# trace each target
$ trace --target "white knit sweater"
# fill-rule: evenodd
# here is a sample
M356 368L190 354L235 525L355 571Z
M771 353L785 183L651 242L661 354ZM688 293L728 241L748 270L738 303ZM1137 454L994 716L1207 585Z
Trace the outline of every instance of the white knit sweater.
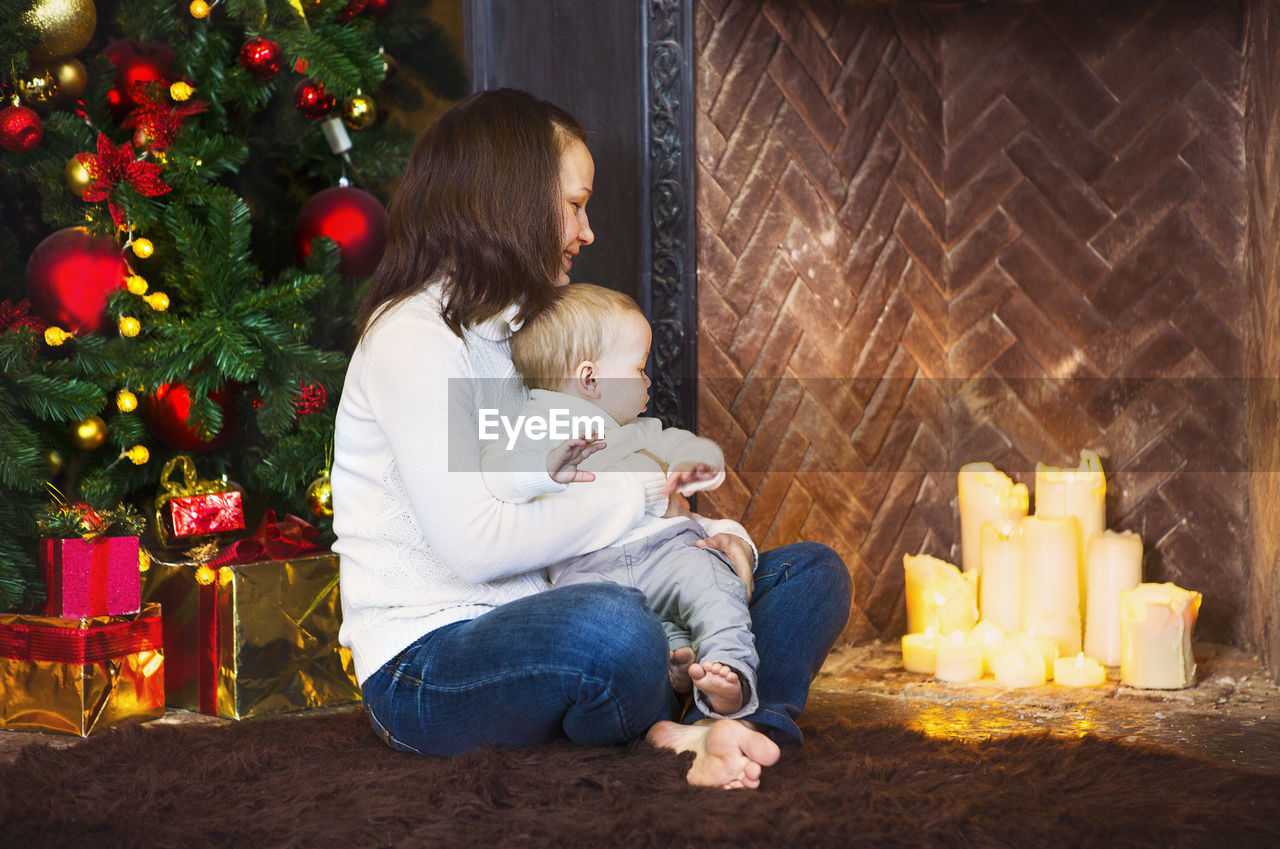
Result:
M352 651L357 679L361 682L420 636L446 624L477 617L493 607L547 589L543 568L566 557L598 550L619 538L648 515L661 515L666 507L663 474L606 476L588 484L573 484L560 496L517 504L502 503L488 492L479 473L478 409L495 407L502 416L517 416L527 397L510 361L509 342L515 310L465 331L465 341L452 334L440 316L440 287L438 283L390 308L376 321L352 355L336 417L335 450L331 478L343 617L339 641ZM561 489L542 472L548 492Z

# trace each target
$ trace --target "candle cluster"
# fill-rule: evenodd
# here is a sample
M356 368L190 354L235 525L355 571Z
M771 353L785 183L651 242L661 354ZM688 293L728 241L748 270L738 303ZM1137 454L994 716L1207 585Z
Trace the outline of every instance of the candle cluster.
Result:
M1097 454L1083 450L1078 468L1035 467L1035 515L1028 515L1028 490L986 462L962 466L958 477L962 568L925 554L904 556L908 631L902 642L904 668L953 682L975 681L987 674L1008 687L1038 686L1052 679L1068 686L1098 686L1106 680L1106 666L1119 666L1122 683L1143 688L1182 688L1195 682L1191 639L1201 595L1169 584L1141 584L1142 540L1135 534L1105 528L1106 480Z

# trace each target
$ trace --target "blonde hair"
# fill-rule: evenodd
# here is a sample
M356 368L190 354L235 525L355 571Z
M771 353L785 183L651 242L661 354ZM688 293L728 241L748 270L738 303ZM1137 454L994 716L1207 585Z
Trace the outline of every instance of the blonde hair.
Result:
M592 284L580 283L557 288L550 303L521 327L512 337L511 353L514 366L530 389L560 390L581 362L600 360L618 332L618 319L631 313L644 319L643 312L632 298L620 292Z

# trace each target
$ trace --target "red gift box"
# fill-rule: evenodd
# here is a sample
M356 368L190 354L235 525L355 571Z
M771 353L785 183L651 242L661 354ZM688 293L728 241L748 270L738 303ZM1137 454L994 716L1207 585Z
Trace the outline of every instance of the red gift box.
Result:
M240 530L245 528L241 491L228 491L172 498L169 502L173 537L183 537Z
M64 619L77 619L105 615L124 615L136 613L141 609L141 579L139 569L139 538L135 536L107 536L90 539L72 538L45 538L41 540L40 554L44 569L48 593L46 615Z

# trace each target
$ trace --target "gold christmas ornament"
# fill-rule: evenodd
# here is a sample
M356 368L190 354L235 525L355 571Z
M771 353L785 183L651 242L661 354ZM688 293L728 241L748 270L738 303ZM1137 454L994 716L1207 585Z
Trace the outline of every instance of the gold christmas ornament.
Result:
M216 579L216 571L207 565L201 565L196 569L195 576L196 582L202 586L210 586Z
M150 457L149 450L144 446L140 444L132 447L122 454L122 457L126 457L135 465L143 465L149 461Z
M370 97L363 94L357 94L343 104L343 120L350 127L357 130L367 128L375 122L377 113L375 101Z
M47 65L57 82L57 99L64 102L71 102L81 97L88 88L88 77L86 68L81 62L73 57L67 56Z
M154 252L154 244L148 239L144 237L137 238L132 241L131 247L135 255L143 259L150 257Z
M82 198L85 192L94 181L94 179L74 155L68 161L64 171L65 182L72 193Z
M94 415L72 425L71 434L71 441L77 448L87 451L97 450L105 441L107 436L107 425L101 417Z
M37 67L30 70L15 81L15 87L24 104L33 107L48 106L54 102L59 93L58 83L52 72L45 68Z
M46 328L43 335L46 344L52 347L56 347L60 346L65 342L73 338L73 334L67 332L61 328L54 326Z
M144 573L148 571L151 565L151 558L148 552L143 548L139 548L138 566L139 572Z
M153 310L161 312L166 311L170 304L168 296L163 292L157 291L145 297L148 304Z
M35 32L39 39L38 43L29 48L28 54L31 59L38 61L47 61L73 55L81 51L91 39L97 24L96 8L92 0L36 0L20 20L23 26Z
M322 517L333 516L332 491L329 473L326 471L309 485L306 491L306 501L308 506L315 515Z
M122 389L117 393L116 400L117 409L125 413L134 411L138 405L138 400L136 395L128 389Z
M126 288L132 294L142 296L148 291L148 284L146 280L138 275L134 274L126 277Z
M62 454L56 450L48 450L43 456L44 463L51 476L56 476L61 473L65 465L65 460Z
M204 19L210 14L210 6L203 0L192 0L188 8L192 17L198 19Z
M184 81L177 81L172 83L169 89L170 96L174 101L181 102L188 100L194 92L194 88Z
M121 316L118 322L119 333L123 336L129 338L136 337L139 333L141 328L139 320L130 316Z

